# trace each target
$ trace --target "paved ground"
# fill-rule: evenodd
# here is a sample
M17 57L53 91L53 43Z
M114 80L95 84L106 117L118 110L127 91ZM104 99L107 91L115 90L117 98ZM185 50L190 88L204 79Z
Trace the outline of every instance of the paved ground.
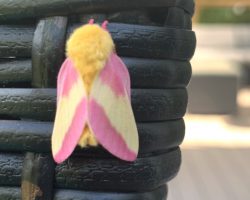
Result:
M182 147L183 163L179 174L173 181L169 183L169 195L168 200L250 200L250 88L246 88L239 91L237 100L238 108L237 114L230 116L221 116L191 115L186 115L186 136L185 141ZM203 62L202 59L212 60L217 62L223 59L236 62L249 61L249 54L250 50L249 45L249 26L243 26L238 29L234 27L225 25L225 26L218 25L211 28L212 26L206 27L194 27L198 38L196 54L192 62ZM199 66L201 68L206 66L201 63ZM220 64L218 70L223 70ZM222 99L226 102L226 98Z
M183 162L181 170L177 178L172 181L169 185L169 195L168 200L250 200L250 149L230 149L208 148L203 148L201 149L183 149Z
M179 175L169 185L169 195L168 200L250 200L250 127L246 127L238 126L228 123L228 117L220 116L191 116L186 117L187 130L186 139L182 147L183 161Z

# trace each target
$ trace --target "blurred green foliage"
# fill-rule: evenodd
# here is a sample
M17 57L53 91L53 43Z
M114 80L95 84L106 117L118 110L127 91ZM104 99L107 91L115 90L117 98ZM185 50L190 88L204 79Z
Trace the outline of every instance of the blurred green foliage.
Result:
M232 8L203 8L199 18L199 22L204 23L250 23L250 8L239 7L236 7Z

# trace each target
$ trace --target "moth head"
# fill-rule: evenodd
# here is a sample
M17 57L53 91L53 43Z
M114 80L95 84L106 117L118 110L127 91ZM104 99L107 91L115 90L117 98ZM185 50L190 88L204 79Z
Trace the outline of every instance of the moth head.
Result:
M108 59L111 54L114 50L114 43L110 34L107 30L107 21L103 22L102 26L98 25L99 24L94 24L94 20L90 20L89 23L75 30L72 34L67 42L67 56L75 63L76 67L80 67L84 64L89 66L93 65L100 65L97 67L101 68L105 63Z

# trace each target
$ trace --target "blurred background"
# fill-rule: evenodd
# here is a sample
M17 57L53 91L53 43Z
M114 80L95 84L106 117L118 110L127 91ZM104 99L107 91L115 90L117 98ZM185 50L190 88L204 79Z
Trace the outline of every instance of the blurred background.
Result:
M197 37L197 48L196 53L192 61L193 69L193 77L189 86L189 100L188 113L185 118L186 122L186 135L184 143L182 146L183 158L182 166L178 177L169 184L169 200L250 200L250 0L196 0L196 14L193 19L194 27Z

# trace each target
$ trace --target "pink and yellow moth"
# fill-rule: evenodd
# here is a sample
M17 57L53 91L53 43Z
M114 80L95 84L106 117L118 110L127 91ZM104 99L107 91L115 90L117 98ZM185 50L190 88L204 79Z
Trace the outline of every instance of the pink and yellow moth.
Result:
M67 57L60 70L57 83L57 108L52 137L52 151L54 159L57 163L61 163L70 156L78 144L82 147L101 145L113 155L125 161L133 161L137 158L139 145L138 133L134 116L131 105L130 98L131 91L130 86L130 79L128 71L125 65L115 52L114 48L114 44L110 34L107 30L107 22L104 22L102 26L97 25L91 20L89 24L81 27L72 34L67 44Z

